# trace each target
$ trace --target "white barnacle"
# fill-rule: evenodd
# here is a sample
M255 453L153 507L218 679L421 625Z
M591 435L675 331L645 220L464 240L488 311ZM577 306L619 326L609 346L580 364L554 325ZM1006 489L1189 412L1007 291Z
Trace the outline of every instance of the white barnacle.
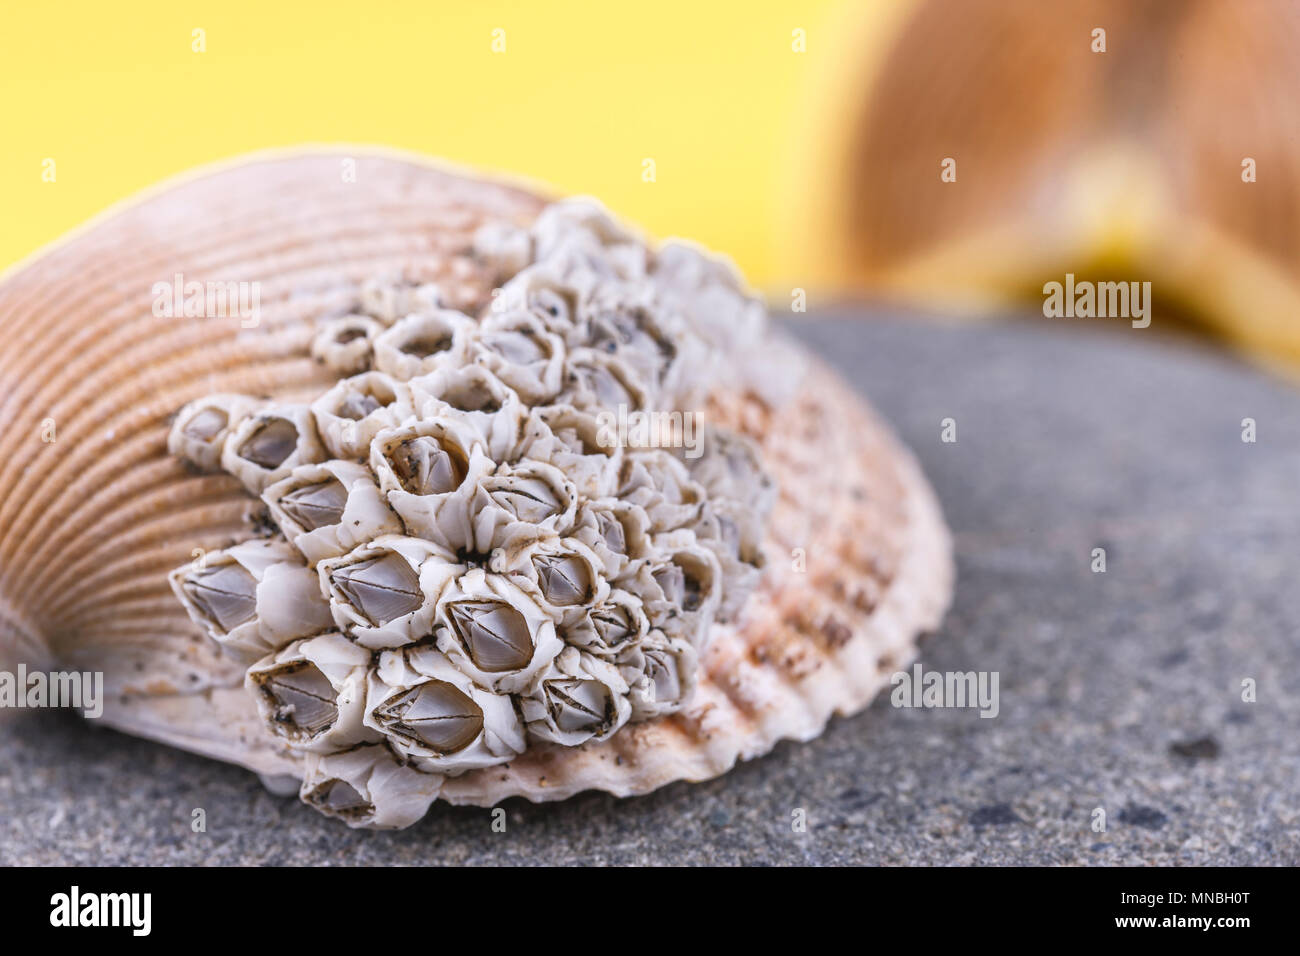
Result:
M379 432L371 443L369 463L391 507L402 519L409 533L422 536L454 552L466 548L471 542L471 504L479 481L493 469L494 464L483 448L481 435L470 425L449 417L438 417Z
M587 608L582 616L562 629L562 636L565 642L597 656L613 659L631 647L649 632L650 626L641 599L620 588L613 588L603 600Z
M258 659L299 637L323 632L332 626L328 603L322 598L315 574L306 567L297 553L282 540L251 540L221 551L206 553L201 562L185 565L170 572L169 584L193 621L231 656L246 662Z
M460 368L467 360L468 338L476 324L472 317L447 308L420 312L414 312L398 320L374 339L374 364L377 369L399 380L406 381L441 368Z
M628 681L630 689L628 697L634 719L641 720L681 710L691 699L697 682L698 656L694 647L687 641L668 637L658 630L652 632L618 657L623 675L634 674L634 678Z
M369 674L365 723L385 736L393 750L414 761L421 770L454 774L502 763L523 752L526 746L524 731L509 695L496 694L478 685L432 645L425 643L413 647L381 653L377 667Z
M711 501L728 501L754 504L756 513L762 514L770 510L776 491L772 478L764 469L759 449L753 440L734 432L707 424L701 430L700 455L687 462L692 478L703 486Z
M663 242L656 251L652 274L657 283L685 297L689 297L707 288L717 287L737 295L743 295L745 290L742 277L732 261L723 256L707 252L696 243L678 239Z
M494 312L487 316L469 342L470 360L490 370L525 401L534 405L544 405L554 400L561 388L566 352L564 340L546 328L538 318L528 311Z
M371 654L337 632L330 632L308 639L295 641L250 666L246 672L245 687L253 697L259 713L270 732L300 751L325 753L380 739L381 734L363 724L367 673Z
M383 829L403 828L419 820L439 794L444 779L443 775L423 772L399 760L385 744L360 745L337 753L307 755L299 798L328 816L341 820L350 826Z
M641 600L652 627L659 628L672 637L683 637L698 647L707 639L707 624L712 620L721 595L721 571L716 555L705 546L689 545L636 563L628 573L617 581L619 586L637 595Z
M616 578L626 571L631 560L646 556L649 546L649 519L644 510L636 505L613 497L585 501L579 510L571 535L586 544L602 561L607 578Z
M270 484L286 476L298 465L322 461L327 454L321 442L309 407L304 405L282 405L263 409L246 417L228 434L222 450L221 465L223 469L241 480L247 489L256 495Z
M588 348L579 348L569 352L565 365L562 388L556 403L570 405L577 409L595 414L605 411L628 413L644 411L651 404L647 388L633 368L616 356L604 351Z
M345 555L320 561L317 567L321 587L329 596L331 614L337 626L360 645L373 650L412 644L431 633L438 600L451 581L464 569L452 553L424 539L398 535L383 535Z
M412 399L422 419L449 418L465 423L477 434L488 456L495 460L504 460L515 446L527 409L517 394L491 371L479 364L439 369L410 381Z
M577 240L588 242L594 248L606 249L624 246L639 247L644 258L646 246L639 236L615 220L599 202L585 197L573 197L550 204L538 216L531 229L534 239L538 258L550 257L566 243Z
M760 538L749 540L742 529L758 524L767 516L762 513L758 514L737 502L720 501L715 503L709 500L693 530L698 543L712 550L718 562L720 571L719 585L720 589L716 620L729 621L736 617L753 591L767 561Z
M359 291L359 309L385 326L390 326L405 316L414 313L431 311L443 307L444 297L440 288L434 283L414 284L400 279L384 278L372 278L363 282Z
M367 457L373 437L382 430L398 426L414 414L409 389L404 383L382 372L365 372L341 380L314 402L311 407L322 441L333 457L343 459L363 459Z
M500 549L506 549L543 535L567 533L574 524L579 498L577 490L562 470L551 465L525 458L513 464L502 464L479 481L471 504L474 550L481 554L489 554Z
M559 538L547 536L517 547L500 559L496 568L511 577L514 583L527 591L558 625L564 625L575 622L585 616L588 608L603 601L609 595L609 585L603 574L603 563L597 554L576 538Z
M584 306L584 323L587 346L603 353L615 355L637 373L644 383L656 387L674 377L670 370L684 357L688 359L698 351L698 343L676 311L664 308L658 297L658 291L651 282L603 284L595 290Z
M558 336L567 344L581 343L585 333L579 327L579 307L584 290L595 285L594 275L590 281L570 281L549 266L531 265L502 285L496 297L495 308L501 312L525 311L534 316L546 330Z
M370 470L364 465L348 461L332 460L318 464L299 466L290 475L270 486L262 494L262 498L284 535L313 567L322 559L343 555L381 535L403 533L401 522L389 507Z
M618 497L641 508L647 517L650 533L661 533L691 526L698 520L702 505L708 496L703 487L692 479L690 472L680 459L661 449L637 449L629 452L622 460L618 480Z
M261 403L251 397L237 394L219 393L194 400L183 407L174 420L168 436L168 451L204 471L219 470L222 452L226 438L246 418L260 407Z
M368 316L352 314L327 319L320 323L313 337L311 348L312 357L335 373L342 375L358 374L371 368L373 357L373 343L383 328L381 324Z
M600 422L593 414L565 405L554 405L534 410L522 426L520 442L513 457L517 460L524 457L548 463L564 471L582 495L591 499L612 495L618 484L618 476L623 450L617 440L610 440Z
M489 265L498 277L512 276L527 266L532 260L532 240L529 230L506 222L489 222L477 229L473 238L473 249L476 256Z
M629 687L615 664L570 646L565 648L538 676L520 702L520 710L530 734L539 739L566 746L576 746L586 742L607 739L625 724L633 712L628 696Z
M444 590L437 608L437 646L460 669L481 685L497 692L518 692L563 649L553 620L534 598L503 575L472 568Z

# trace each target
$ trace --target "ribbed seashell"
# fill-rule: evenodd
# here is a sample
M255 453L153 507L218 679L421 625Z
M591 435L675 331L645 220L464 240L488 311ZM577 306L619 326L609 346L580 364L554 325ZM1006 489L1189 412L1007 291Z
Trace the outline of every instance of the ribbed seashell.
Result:
M1145 317L1158 325L1213 332L1271 365L1300 371L1300 163L1290 106L1300 73L1300 7L1292 3L1225 3L1218 0L1091 0L1085 3L1042 3L1035 0L904 0L888 4L844 4L842 53L827 52L826 62L844 64L814 104L784 240L788 271L824 288L850 289L983 317L1008 308L1043 309L1044 284L1076 272L1082 280L1149 280L1156 300Z
M779 338L734 349L735 378L708 394L707 419L754 440L778 492L760 545L767 564L734 620L714 624L703 652L633 617L622 642L611 620L594 623L573 670L550 612L503 575L455 569L455 553L408 534L382 535L341 554L343 537L321 546L314 569L331 613L325 632L287 637L253 671L309 664L327 678L299 687L292 710L314 729L330 728L329 689L355 675L325 675L317 647L337 649L341 668L352 649L383 657L386 642L423 646L432 632L436 649L484 690L529 695L548 672L575 681L611 662L628 688L629 723L577 746L535 740L508 761L451 776L419 769L385 740L322 755L271 732L244 682L247 665L214 642L171 591L168 575L278 525L300 539L308 513L332 514L333 498L308 499L288 525L283 500L299 477L340 474L325 446L303 447L314 427L309 408L344 372L312 357L312 341L330 318L361 315L386 328L434 305L434 296L411 291L437 285L436 307L484 316L510 256L531 257L518 238L545 205L530 192L446 173L419 161L351 152L356 182L340 177L341 153L258 157L188 178L122 207L9 272L0 284L0 443L0 662L103 671L107 724L273 775L300 777L303 800L354 826L407 826L435 800L488 805L513 794L546 801L591 788L631 795L677 780L709 778L787 738L808 739L831 717L863 708L914 653L917 634L936 627L950 595L949 543L935 500L913 461L863 403L821 365ZM167 450L169 426L186 403L220 392L264 402L225 438L224 449L271 409L295 426L251 474L200 473ZM529 416L511 468L551 465L594 501L618 491L623 451L600 446L592 419L562 407ZM155 287L178 273L193 281L259 283L259 317L167 318L154 312ZM580 304L557 291L564 278L532 276L515 285L521 306L543 324ZM707 475L681 483L662 465L645 486L666 501L660 525L673 524ZM338 572L390 556L401 587L367 591L367 577ZM615 275L636 275L641 246L620 239ZM600 610L644 599L613 581ZM552 698L532 723L559 728L564 702ZM681 274L714 282L714 267L683 256ZM500 260L482 252L483 226L501 234ZM589 254L579 244L562 251L575 264ZM405 716L394 707L372 723Z

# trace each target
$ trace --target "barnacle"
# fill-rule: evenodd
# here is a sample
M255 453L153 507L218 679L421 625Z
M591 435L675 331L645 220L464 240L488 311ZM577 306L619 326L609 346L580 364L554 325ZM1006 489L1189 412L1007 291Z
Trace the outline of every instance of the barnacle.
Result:
M299 554L282 541L252 540L219 552L203 554L197 560L173 571L169 578L172 589L194 622L228 653L242 660L254 660L296 638L320 632L330 626L328 606L320 594L315 574L307 568Z
M384 327L379 322L365 315L348 315L332 318L321 322L312 340L311 353L314 359L338 374L349 375L364 371L371 366L375 340Z
M244 418L225 439L220 460L221 467L241 480L249 491L257 495L270 484L288 475L296 466L323 460L326 454L319 437L311 409L303 405L290 405L264 409Z
M328 816L341 820L350 826L386 829L407 827L423 816L439 792L444 778L439 774L421 771L406 764L385 744L369 744L325 754L307 752L304 764L304 775L300 793L303 801Z
M367 455L374 436L381 430L395 426L411 414L410 390L405 384L381 372L367 371L341 380L312 404L311 409L319 436L329 453L338 459L363 458Z
M468 344L469 332L474 326L473 320L461 313L441 308L425 312L412 312L375 337L373 348L375 368L402 380L408 380L439 367L454 367L464 363Z
M226 395L191 404L175 422L171 448L200 464L219 461L264 500L281 534L252 554L242 544L172 578L190 613L223 647L261 656L247 668L246 683L270 732L310 758L302 790L303 800L352 824L385 825L404 819L449 776L502 763L525 752L531 740L565 748L606 739L628 723L684 707L724 591L733 610L752 586L772 490L754 446L710 425L702 462L650 441L629 449L604 426L605 416L653 411L695 414L690 402L716 372L714 333L693 328L682 302L708 287L711 312L745 313L756 307L733 278L682 247L670 249L661 268L648 249L591 203L557 203L528 230L495 227L476 238L476 253L493 262L502 285L478 317L450 309L438 289L379 278L361 284L355 313L322 321L312 352L343 377L308 406L259 407ZM316 587L300 628L286 627L260 585L274 575Z
M368 740L377 740L379 735L362 725L370 653L337 632L328 632L311 638L295 641L249 667L246 673L246 686L253 695L268 729L291 744L306 751L335 752Z
M203 471L213 471L220 467L222 453L226 439L259 405L257 401L246 396L234 394L213 394L188 403L177 415L169 436L168 447L170 452Z
M528 743L511 696L493 692L476 683L433 645L426 643L382 653L371 672L365 724L384 734L392 748L428 772L460 772L495 765L524 751Z
M332 459L324 463L300 466L284 478L267 488L261 496L282 533L312 567L322 559L340 556L383 535L400 534L404 528L390 508L370 470L360 463Z

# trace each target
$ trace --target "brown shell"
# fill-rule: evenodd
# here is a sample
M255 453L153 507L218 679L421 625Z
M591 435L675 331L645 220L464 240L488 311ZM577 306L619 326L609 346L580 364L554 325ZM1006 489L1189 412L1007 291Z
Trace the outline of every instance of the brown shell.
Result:
M168 420L187 400L214 392L240 392L286 400L307 400L335 381L309 354L314 319L350 310L361 280L378 274L438 283L453 307L470 310L485 302L496 279L471 255L470 236L485 221L530 222L545 201L524 189L466 177L406 157L319 151L252 158L168 186L116 210L13 270L0 283L0 444L0 667L18 660L105 672L105 721L126 731L273 774L301 774L299 759L263 731L241 683L243 671L197 631L167 587L166 574L195 554L232 545L265 520L260 506L230 475L193 475L166 451ZM673 780L708 778L786 738L810 739L834 713L858 711L913 654L916 636L937 625L950 595L949 540L936 501L912 459L856 396L814 361L796 401L772 410L750 395L715 395L713 417L758 437L782 489L767 542L769 568L737 627L718 627L703 664L707 674L688 712L627 728L605 743L569 749L538 745L513 763L448 780L443 795L454 803L490 804L510 794L552 800L592 787L622 794L641 793ZM180 272L185 280L261 282L261 323L243 330L237 318L165 318L153 314L153 285ZM794 549L803 549L807 570L796 570Z
M984 315L1006 301L1042 307L1042 285L1069 272L1094 280L1150 280L1159 325L1178 321L1214 331L1268 359L1300 366L1300 157L1289 105L1300 76L1300 7L1292 3L1225 3L1218 0L1095 0L1063 4L1034 0L897 0L887 4L845 4L842 56L828 55L843 71L808 103L815 120L804 137L806 159L791 195L787 253L796 276L820 271L823 280L885 296ZM941 162L955 161L956 181L941 180ZM1243 161L1257 165L1257 180L1243 181ZM1093 52L1098 28L1105 30L1106 51Z

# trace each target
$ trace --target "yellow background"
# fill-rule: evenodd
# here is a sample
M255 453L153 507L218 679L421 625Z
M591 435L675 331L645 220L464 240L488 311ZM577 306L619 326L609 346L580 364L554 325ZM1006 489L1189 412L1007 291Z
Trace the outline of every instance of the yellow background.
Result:
M685 234L732 256L759 286L775 279L781 204L805 130L809 78L833 47L833 1L712 3L695 0L640 2L558 2L390 3L66 3L7 8L0 40L0 92L4 148L0 150L0 268L16 261L119 199L183 170L252 150L311 142L371 143L413 150L546 183L562 193L590 193L655 235ZM41 182L42 159L56 161L57 183ZM191 52L194 28L206 30L206 53ZM657 182L642 182L642 160L655 159ZM795 29L807 31L807 53L791 50ZM492 30L505 30L506 51L492 52Z

